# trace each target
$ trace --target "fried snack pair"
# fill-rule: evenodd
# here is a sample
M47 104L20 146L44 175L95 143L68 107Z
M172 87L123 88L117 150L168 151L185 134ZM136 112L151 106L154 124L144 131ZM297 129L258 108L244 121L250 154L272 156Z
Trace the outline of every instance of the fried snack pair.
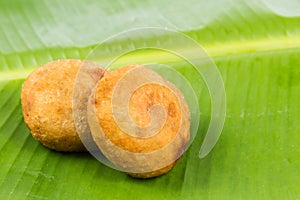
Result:
M87 72L92 78L91 84L96 85L89 98L87 113L81 113L88 116L86 120L91 131L91 138L107 159L118 169L138 178L149 178L161 175L172 169L185 151L189 140L190 116L188 107L181 92L172 84L162 78L153 71L144 67L136 65L133 65L105 73L101 67ZM46 147L59 151L84 151L85 149L76 130L72 113L72 97L75 79L83 61L77 60L62 60L49 63L40 67L31 74L23 84L21 97L24 120L34 138L41 142ZM149 80L153 78L158 80L159 84L154 81L137 88L132 87L142 78ZM126 75L133 74L133 78L126 79Z

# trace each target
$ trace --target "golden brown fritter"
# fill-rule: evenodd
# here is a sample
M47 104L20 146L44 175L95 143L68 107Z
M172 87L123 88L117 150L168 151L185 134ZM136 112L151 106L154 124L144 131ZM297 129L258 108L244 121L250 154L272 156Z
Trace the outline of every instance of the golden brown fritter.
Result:
M169 172L180 158L187 146L190 134L190 113L186 102L180 91L173 85L148 68L136 65L132 65L111 72L105 76L99 81L90 98L88 106L88 120L94 140L104 155L109 160L119 169L126 172L130 175L139 178L150 178ZM144 76L149 79L147 83L140 86L134 89L129 89ZM148 130L156 130L154 135L149 134L147 128L151 127L154 123L158 123L157 127ZM124 116L127 111L130 118L135 125L131 127ZM128 104L126 104L126 99L122 93L127 93L131 92ZM154 108L158 104L165 112L161 112L158 107ZM129 74L133 77L122 81ZM158 115L158 120L155 121L154 115ZM158 129L161 120L163 125ZM132 132L126 132L127 128ZM122 87L118 84L122 83ZM124 105L128 107L124 109Z
M44 65L38 68L27 78L22 87L21 99L22 105L22 109L25 123L30 130L34 138L39 141L45 146L51 149L59 151L86 151L76 131L72 114L72 96L74 84L78 71L83 64L84 61L78 60L58 60ZM92 72L100 77L103 69L99 69Z

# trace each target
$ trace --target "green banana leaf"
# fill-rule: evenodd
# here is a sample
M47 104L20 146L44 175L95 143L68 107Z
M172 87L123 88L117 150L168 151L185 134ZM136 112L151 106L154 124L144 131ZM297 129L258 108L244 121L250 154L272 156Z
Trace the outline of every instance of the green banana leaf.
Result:
M300 199L300 28L300 3L296 0L283 1L273 0L236 1L232 0L198 1L106 1L91 0L83 1L76 0L48 1L26 0L0 0L0 199ZM178 164L166 175L147 180L134 179L123 173L105 166L88 153L62 153L49 150L34 140L23 121L20 100L21 85L26 77L38 66L53 60L70 58L85 59L100 42L120 32L143 27L156 27L172 29L185 34L202 45L216 64L224 82L226 94L226 120L219 140L211 152L205 158L199 159L199 151L210 121L211 111L210 96L204 84L196 88L194 82L200 79L193 71L186 62L173 60L162 52L141 51L120 62L145 63L157 58L157 62L171 66L186 77L192 85L199 101L200 121L197 136ZM120 38L107 44L105 53L99 62L104 61L107 56L114 56L117 49L122 49L133 41L152 39L145 36L133 35L129 38ZM174 48L192 50L189 46L170 39ZM167 40L169 35L161 35Z

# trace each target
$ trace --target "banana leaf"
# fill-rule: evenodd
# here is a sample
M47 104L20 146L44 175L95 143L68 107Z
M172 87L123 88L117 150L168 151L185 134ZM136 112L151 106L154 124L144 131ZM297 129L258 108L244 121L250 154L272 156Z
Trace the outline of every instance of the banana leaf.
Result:
M298 199L300 195L300 52L300 3L296 0L283 1L275 0L234 1L230 0L200 1L104 1L92 0L82 1L76 0L48 1L26 0L0 0L0 199ZM203 158L199 159L199 152L211 119L211 97L205 83L197 84L201 78L194 72L189 63L176 59L160 51L146 50L138 52L120 60L119 64L156 62L170 66L184 76L190 83L196 94L200 111L200 121L196 136L192 144L176 166L166 175L147 180L134 179L123 173L105 166L88 153L64 153L52 151L44 147L32 137L23 121L20 100L21 86L27 76L38 66L57 59L86 59L101 41L111 38L98 62L105 63L107 58L114 57L117 51L131 45L133 41L154 41L147 35L132 35L114 40L112 36L128 30L155 27L175 30L189 37L201 45L217 66L223 80L226 93L226 111L225 122L220 138L210 153ZM194 52L190 46L172 39L169 34L159 36L168 41L174 49L183 49ZM197 63L197 54L193 58Z

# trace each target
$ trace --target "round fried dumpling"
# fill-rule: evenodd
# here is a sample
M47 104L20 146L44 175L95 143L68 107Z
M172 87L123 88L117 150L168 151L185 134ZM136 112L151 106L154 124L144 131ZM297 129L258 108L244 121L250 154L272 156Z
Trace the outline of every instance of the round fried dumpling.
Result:
M47 147L54 150L71 152L72 151L85 151L85 148L78 135L75 127L72 112L72 97L75 79L79 70L85 61L77 60L57 60L39 67L34 71L30 75L25 81L22 87L21 100L24 119L27 126L30 130L34 138ZM102 70L100 67L88 72L94 81L98 81L102 75Z
M111 72L106 75L99 81L92 94L88 103L88 120L92 135L95 142L103 154L112 164L117 169L126 172L130 175L139 178L149 178L161 175L171 170L187 148L188 143L190 136L190 113L186 102L182 93L172 84L152 70L140 65L131 65Z

